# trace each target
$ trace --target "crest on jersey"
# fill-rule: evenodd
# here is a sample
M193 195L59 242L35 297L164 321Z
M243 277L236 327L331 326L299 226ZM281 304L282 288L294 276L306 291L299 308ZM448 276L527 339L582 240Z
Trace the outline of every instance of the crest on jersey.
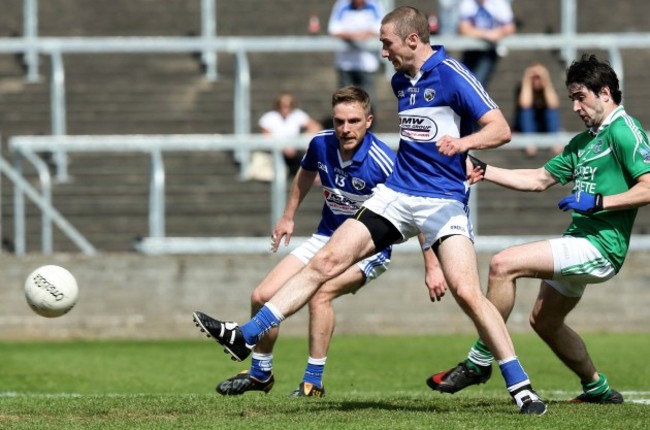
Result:
M650 150L646 149L648 148L639 148L639 151L643 159L644 164L646 164L650 163Z
M435 90L431 88L427 88L424 92L424 98L427 102L431 102L435 97L436 92L435 91Z
M354 177L352 179L352 186L357 190L362 190L365 188L366 184L364 180L360 178Z
M593 150L592 150L594 154L598 154L598 153L602 152L603 148L603 144L602 140L599 139L595 145L594 144Z

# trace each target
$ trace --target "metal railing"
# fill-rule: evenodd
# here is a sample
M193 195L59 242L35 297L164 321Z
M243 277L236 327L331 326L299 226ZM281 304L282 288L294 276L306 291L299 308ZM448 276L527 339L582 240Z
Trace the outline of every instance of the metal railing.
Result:
M65 91L65 72L63 54L70 53L163 53L186 52L221 52L233 54L235 61L234 103L233 108L234 134L251 134L251 74L248 58L248 53L261 52L334 52L344 47L344 42L328 36L306 37L295 36L281 37L218 37L207 35L199 37L158 37L34 38L16 39L0 37L0 53L34 52L51 56L50 82L51 132L54 136L67 134ZM617 73L622 86L624 79L623 63L620 49L646 49L650 44L650 33L635 33L615 34L595 33L577 35L570 37L563 35L531 34L516 35L503 40L502 46L515 50L572 50L586 48L608 50L612 66ZM475 39L455 36L440 36L432 39L432 43L441 44L452 50L479 49L487 47L486 43ZM67 180L66 155L56 150L55 157L58 166L57 177L59 181ZM242 173L248 167L246 153L240 153L238 159L241 163ZM367 42L368 46L378 48L377 42Z
M42 253L49 254L53 252L52 226L54 222L86 255L98 252L52 206L52 179L45 163L36 154L42 152L50 152L59 149L67 153L76 152L145 152L151 155L151 165L149 189L149 235L136 245L137 250L145 254L191 253L262 252L268 250L268 238L235 238L215 237L191 238L167 237L165 230L165 175L163 152L219 151L233 151L240 147L246 150L262 149L272 151L276 174L271 186L271 206L269 210L269 228L280 218L286 204L287 192L286 169L282 154L283 147L305 147L309 141L307 137L288 139L272 139L263 135L110 135L106 136L15 136L9 138L9 149L15 154L15 168L12 173L3 161L0 168L14 183L14 204L15 252L19 255L26 254L25 223L25 193L42 211L41 225ZM477 234L477 250L495 250L541 237L535 236L481 236L477 214L477 187L471 193L472 220ZM566 144L573 133L515 135L510 143L502 147L506 149L521 149L531 145L548 148L558 144ZM28 161L38 173L40 194L23 179L22 160ZM634 236L633 249L650 249L650 236ZM379 138L395 148L399 140L398 134L377 134ZM417 250L417 243L412 243L399 248L411 251ZM302 242L297 237L294 243ZM288 252L292 247L282 250Z

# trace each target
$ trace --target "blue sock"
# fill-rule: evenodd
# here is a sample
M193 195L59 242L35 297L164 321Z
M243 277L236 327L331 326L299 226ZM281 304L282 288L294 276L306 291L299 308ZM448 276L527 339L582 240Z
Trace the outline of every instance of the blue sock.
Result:
M499 366L502 374L505 380L506 386L509 392L512 393L524 386L530 385L530 381L516 356L511 358L499 361Z
M324 371L324 368L327 357L316 359L309 356L303 379L303 383L304 382L310 383L319 388L323 387L322 379Z
M273 327L278 326L285 317L270 303L266 303L254 317L241 327L244 339L248 345L255 345L264 334Z
M264 354L252 352L252 356L251 367L249 373L249 375L261 381L266 381L272 375L273 359L273 354Z

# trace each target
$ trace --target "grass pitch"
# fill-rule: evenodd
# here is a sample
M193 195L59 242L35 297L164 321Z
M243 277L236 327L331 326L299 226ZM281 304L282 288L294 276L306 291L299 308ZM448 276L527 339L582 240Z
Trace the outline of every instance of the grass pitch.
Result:
M537 391L549 404L549 412L543 417L522 416L511 402L498 371L487 384L469 388L452 396L431 391L423 382L431 373L450 367L465 357L474 336L335 336L329 355L325 376L326 397L322 399L293 399L286 397L300 382L306 363L306 340L302 338L281 338L274 353L276 384L270 394L248 393L242 396L222 397L213 390L219 381L247 368L249 363L233 363L212 339L189 341L116 341L0 342L0 429L320 429L415 429L426 428L455 429L647 429L650 421L650 373L645 358L650 356L649 334L593 334L584 336L599 370L607 374L611 385L625 395L626 403L622 405L590 405L565 403L580 393L579 380L565 368L535 335L514 336L519 355Z

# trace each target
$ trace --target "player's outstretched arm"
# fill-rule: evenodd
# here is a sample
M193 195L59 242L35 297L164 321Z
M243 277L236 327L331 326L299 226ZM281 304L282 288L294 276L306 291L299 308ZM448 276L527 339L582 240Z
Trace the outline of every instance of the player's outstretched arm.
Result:
M270 248L272 252L276 252L283 237L285 246L289 245L294 229L294 217L301 203L310 190L318 173L315 171L311 171L299 168L297 173L293 180L285 209L282 216L277 222L272 232Z
M484 179L506 188L522 191L531 191L540 192L545 190L559 181L553 176L543 167L532 169L509 169L501 168L485 163L474 156L468 154L467 163L467 172L470 185Z

